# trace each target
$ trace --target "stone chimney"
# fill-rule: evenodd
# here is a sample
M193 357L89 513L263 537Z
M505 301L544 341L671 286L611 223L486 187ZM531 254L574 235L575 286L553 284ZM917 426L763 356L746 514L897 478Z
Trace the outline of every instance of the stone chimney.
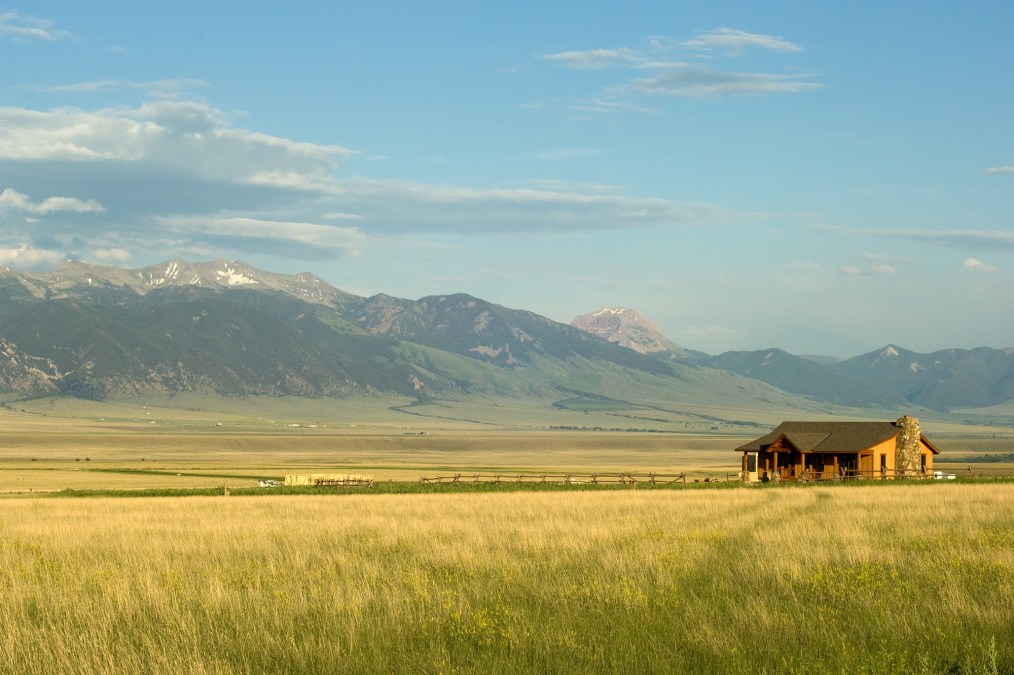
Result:
M899 428L900 432L896 440L896 455L895 459L896 475L900 477L913 477L919 475L921 468L921 445L920 441L921 435L918 418L906 415L895 421L895 426Z

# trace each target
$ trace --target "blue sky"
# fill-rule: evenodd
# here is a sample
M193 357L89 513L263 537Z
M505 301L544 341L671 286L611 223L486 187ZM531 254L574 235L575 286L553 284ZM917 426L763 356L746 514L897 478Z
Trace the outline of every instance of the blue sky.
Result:
M1014 2L896 2L624 2L455 3L431 2L310 3L210 2L141 3L39 1L0 9L0 264L20 270L48 269L65 259L136 268L169 259L238 259L275 272L311 271L348 292L408 297L463 292L562 321L607 305L637 308L683 346L710 352L777 346L795 352L852 356L892 343L924 353L945 347L1014 346L1014 45Z

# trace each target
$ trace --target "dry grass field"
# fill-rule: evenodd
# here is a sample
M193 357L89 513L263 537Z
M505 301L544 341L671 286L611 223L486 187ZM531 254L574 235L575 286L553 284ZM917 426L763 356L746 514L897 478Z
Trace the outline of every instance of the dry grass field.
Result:
M24 497L0 499L0 589L0 660L11 673L440 672L869 672L1010 672L1014 667L1014 485L937 482L886 486L444 495L48 499Z
M327 407L317 400L301 407L291 399L258 402L247 411L238 402L218 401L223 410L207 411L142 404L105 404L69 399L26 402L0 409L0 424L5 432L0 444L0 493L82 489L249 487L262 478L280 478L290 472L368 473L379 480L415 480L425 475L483 472L630 472L685 473L692 479L733 477L740 470L740 460L733 448L771 428L764 427L665 433L526 429L490 424L469 424L409 417L385 409L387 402L353 401ZM941 467L962 475L1014 473L1014 429L970 429L957 422L931 422L923 427L942 450ZM1012 461L980 463L985 455L1010 455Z
M886 485L781 486L695 485L646 490L478 493L445 485L435 494L277 495L122 498L138 489L244 487L295 472L367 473L382 481L417 481L421 475L485 472L687 472L690 477L728 477L740 468L734 448L750 435L526 430L480 425L401 426L382 416L364 425L291 416L285 421L232 414L66 402L28 412L0 411L5 431L0 453L0 670L13 673L454 672L603 672L1014 673L1014 482L935 481ZM928 430L947 457L973 463L978 476L1011 471L1004 463L978 460L1012 452L1010 429L975 435L957 423ZM53 493L68 487L113 495L62 499Z

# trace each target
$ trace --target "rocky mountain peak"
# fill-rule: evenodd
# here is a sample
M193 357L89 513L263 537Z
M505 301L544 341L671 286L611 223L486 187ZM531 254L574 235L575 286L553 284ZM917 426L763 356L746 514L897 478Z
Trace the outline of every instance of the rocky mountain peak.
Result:
M193 263L178 258L141 268L124 269L69 260L49 274L27 273L23 275L11 274L34 297L67 298L103 295L107 297L119 297L119 293L131 297L142 296L159 289L199 286L214 289L251 289L279 292L310 303L336 308L344 307L358 298L332 286L313 274L306 272L289 275L262 271L242 261L217 260Z
M595 312L574 317L570 325L643 354L649 354L668 351L679 352L683 350L667 338L656 325L635 310L621 307L607 307Z

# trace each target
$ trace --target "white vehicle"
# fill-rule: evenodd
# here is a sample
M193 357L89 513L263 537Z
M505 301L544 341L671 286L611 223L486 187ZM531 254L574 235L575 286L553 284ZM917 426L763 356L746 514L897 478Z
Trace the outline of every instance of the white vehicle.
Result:
M942 471L933 471L933 479L944 480L957 479L955 474L946 473Z

